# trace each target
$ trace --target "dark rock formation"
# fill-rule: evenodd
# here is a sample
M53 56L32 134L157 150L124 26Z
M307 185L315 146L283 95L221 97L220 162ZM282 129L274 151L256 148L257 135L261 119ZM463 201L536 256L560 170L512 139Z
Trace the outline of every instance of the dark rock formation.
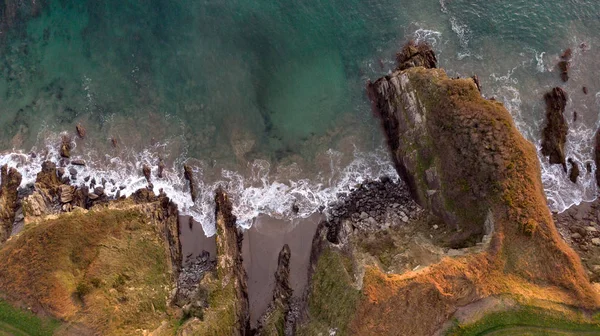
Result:
M275 288L273 292L273 298L266 311L261 317L259 321L259 325L255 334L260 336L281 335L285 334L286 317L290 309L290 303L293 293L289 280L290 266L290 260L291 254L289 246L286 244L279 253L277 270L275 274Z
M196 200L197 195L195 187L196 185L194 175L192 168L188 165L184 165L184 176L185 178L189 183L190 192L192 201L195 202Z
M60 148L60 153L61 157L65 158L69 158L70 156L70 150L72 149L71 140L70 136L66 135L63 135L62 138Z
M78 124L77 123L76 130L78 135L81 139L85 138L86 134L86 130L82 125Z
M80 159L76 159L71 161L71 164L81 166L85 166L86 164L84 160Z
M152 182L151 181L151 168L147 165L143 165L142 170L144 176L148 183Z
M158 178L163 178L163 173L165 166L164 160L161 157L159 160L158 166L158 170L157 174Z
M233 282L235 295L235 323L233 327L236 335L247 335L249 328L249 304L247 290L247 277L246 272L243 266L242 253L242 246L243 234L236 224L236 218L232 213L232 204L224 190L219 188L216 192L215 201L216 206L215 210L217 233L216 237L217 255L217 270L220 274L221 279L228 279Z
M572 55L572 50L569 48L565 50L565 52L561 55L561 59L558 64L558 67L561 73L560 75L563 82L567 82L569 78L568 72L570 68L570 62Z
M569 178L573 183L577 183L577 180L580 175L580 169L578 164L570 158L569 157L568 162L571 166L569 173Z
M18 190L19 186L22 180L21 174L14 168L9 168L5 165L0 168L0 244L6 241L10 236L15 219L15 215L18 205L17 206Z
M198 293L206 297L207 306L202 313L202 319L196 317L188 320L179 330L178 335L185 336L190 335L230 335L239 336L250 335L249 306L247 287L247 276L243 266L242 253L242 244L243 234L236 224L236 218L232 213L232 205L226 193L220 187L216 192L215 198L216 236L216 249L217 257L215 273L210 276L204 277L199 285Z
M542 132L542 147L541 151L543 155L548 156L550 164L561 164L565 172L567 171L564 149L568 130L568 126L565 119L564 114L565 109L568 98L566 92L559 87L555 87L552 91L548 92L543 96L546 104L546 125Z
M423 42L417 44L412 40L403 47L402 51L397 54L396 57L397 70L404 70L413 67L421 66L427 68L437 68L437 59L434 52L429 45Z

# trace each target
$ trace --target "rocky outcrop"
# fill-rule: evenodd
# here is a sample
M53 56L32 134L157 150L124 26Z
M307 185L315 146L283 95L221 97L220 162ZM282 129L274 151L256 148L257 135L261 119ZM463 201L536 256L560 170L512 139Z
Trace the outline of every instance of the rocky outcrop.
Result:
M61 144L59 150L61 157L66 158L70 158L71 153L70 152L72 148L71 137L68 135L63 135L62 138Z
M188 181L189 185L191 198L194 203L196 200L197 195L196 190L196 184L194 175L192 167L188 165L184 165L184 176L187 181Z
M573 159L569 158L568 161L568 162L571 167L569 170L569 178L573 183L577 183L577 181L580 175L580 170L579 166Z
M561 60L559 61L558 66L560 73L561 80L564 82L568 81L569 77L568 73L570 68L570 61L572 57L572 50L569 48L564 51L564 52L561 56Z
M548 156L551 164L561 164L565 172L567 171L565 156L565 146L568 128L564 115L565 108L568 98L566 92L559 87L555 87L552 91L546 93L544 96L546 107L546 125L542 132L542 147L541 151L544 156Z
M18 189L22 179L21 174L14 168L9 168L6 164L0 168L0 244L7 240L10 236L15 219L15 215L17 208Z
M273 292L273 298L266 311L260 319L255 335L263 336L276 335L287 335L285 331L287 316L290 310L290 303L293 293L290 283L289 274L290 276L290 260L291 254L289 246L286 244L279 253L277 270L275 274L275 288Z
M195 316L179 329L178 335L182 336L193 335L250 335L249 310L249 305L247 289L247 276L243 266L242 253L242 245L243 235L236 223L236 218L232 213L232 205L225 191L220 188L216 192L215 199L216 235L217 259L214 274L204 277L199 285L201 293L206 293L207 308L201 313L201 318Z
M445 323L452 319L457 309L494 295L513 295L533 300L546 300L575 307L590 308L600 307L600 299L591 286L578 257L559 235L549 213L540 176L540 169L535 147L519 133L508 111L497 101L484 99L472 78L450 79L443 70L412 67L391 74L367 85L375 116L380 118L396 168L418 203L441 218L446 225L446 234L452 238L447 244L449 257L438 259L425 268L392 274L379 266L361 266L361 258L352 253L353 238L332 245L320 243L331 233L326 224L319 227L311 256L311 294L309 298L310 318L320 323L330 322L344 334L373 335L392 334L431 335L441 331ZM389 230L380 236L379 244L365 246L380 255L381 264L402 246ZM470 248L468 253L457 253L482 241L490 243Z
M242 246L243 234L236 224L236 218L232 213L232 205L228 196L223 189L217 189L215 199L216 208L215 208L217 232L216 240L217 250L217 272L220 273L220 278L224 280L233 282L235 294L235 306L234 313L235 319L234 330L236 335L246 335L249 329L249 306L247 290L247 277L246 272L243 266L242 253Z
M397 70L404 70L413 67L436 68L437 66L437 59L435 54L428 44L422 42L418 43L411 41L402 48L404 49L396 55L396 60Z

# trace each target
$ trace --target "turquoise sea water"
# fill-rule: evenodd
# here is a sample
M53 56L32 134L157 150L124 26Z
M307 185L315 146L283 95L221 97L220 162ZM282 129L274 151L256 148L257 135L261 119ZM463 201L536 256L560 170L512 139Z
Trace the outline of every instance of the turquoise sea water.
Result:
M424 39L433 44L442 65L451 75L480 75L484 94L504 101L528 139L537 144L543 121L543 92L561 84L555 65L565 47L575 50L571 78L565 87L572 97L567 114L577 111L580 119L572 124L567 153L583 166L592 159L591 140L598 121L600 80L597 75L600 65L595 53L600 41L600 2L576 0L483 1L447 0L401 1L397 0L211 1L157 0L141 1L120 0L96 1L49 0L38 2L4 0L0 5L0 136L1 162L10 162L27 174L30 183L39 161L47 157L58 161L55 150L62 132L73 134L77 122L88 128L88 138L77 141L72 155L88 160L88 167L79 169L77 184L87 175L107 176L109 191L123 184L127 193L145 185L140 169L144 163L156 166L160 156L167 164L167 178L153 181L156 189L162 188L211 232L212 191L217 184L225 184L231 192L239 218L248 225L259 212L282 218L309 215L364 178L393 173L376 121L372 117L364 92L365 81L386 74L393 66L393 55L407 39ZM559 211L574 203L594 198L596 192L591 173L583 176L579 185L571 184L560 168L549 166L542 157L543 177L551 208ZM186 193L181 164L192 163L198 176L200 198L194 205ZM34 159L25 154L33 150L42 154ZM294 202L301 208L297 215L291 210ZM111 138L118 140L117 148L111 147ZM581 92L584 85L590 90L587 96Z

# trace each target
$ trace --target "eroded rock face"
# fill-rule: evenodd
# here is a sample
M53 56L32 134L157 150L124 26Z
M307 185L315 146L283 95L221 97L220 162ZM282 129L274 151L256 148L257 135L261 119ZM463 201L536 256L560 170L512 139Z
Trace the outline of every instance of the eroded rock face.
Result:
M0 244L7 240L10 236L15 218L15 214L17 206L18 190L22 177L20 173L16 169L7 167L7 165L3 165L0 169Z
M543 155L548 156L551 164L561 164L565 172L567 171L565 156L565 146L568 129L568 126L564 117L564 112L568 98L566 92L558 87L556 87L544 95L544 99L546 104L546 125L542 133L542 147L541 151Z
M503 144L496 139L503 137L504 128L511 127L510 121L479 118L482 112L502 108L500 103L484 100L480 95L478 87L472 78L452 80L441 70L418 67L394 73L368 85L368 92L375 114L381 121L395 165L400 176L407 184L415 201L431 211L456 229L451 245L458 247L473 245L489 232L484 225L489 208L480 200L490 195L499 175L503 173L506 157L502 156ZM474 103L468 99L485 102L484 104Z
M223 277L227 277L230 281L234 281L236 306L235 304L235 329L239 331L238 335L245 335L249 329L249 304L247 290L247 275L243 266L242 253L242 246L243 234L237 226L236 222L236 218L232 213L232 204L224 190L217 189L215 199L216 207L215 211L216 215L217 236L216 240L217 250L217 270L221 270Z
M204 277L199 285L203 292L208 293L207 306L202 314L203 318L190 318L179 330L177 334L181 336L196 335L250 335L249 306L247 287L247 277L242 258L242 246L243 234L236 224L236 218L232 213L232 204L224 190L219 188L215 194L216 240L217 253L216 268L212 275Z
M259 321L259 327L257 328L256 335L264 336L271 335L281 335L285 331L280 328L285 326L287 315L290 310L290 301L293 295L293 291L290 285L289 277L290 273L290 262L291 254L289 246L286 244L279 253L277 270L275 274L275 288L273 292L273 298L266 311L261 317Z

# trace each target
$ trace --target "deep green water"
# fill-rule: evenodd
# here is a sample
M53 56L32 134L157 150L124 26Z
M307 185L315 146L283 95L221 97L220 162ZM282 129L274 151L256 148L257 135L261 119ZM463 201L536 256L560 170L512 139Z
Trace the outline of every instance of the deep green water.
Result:
M569 137L568 155L582 165L591 160L591 136L597 125L600 62L595 55L600 38L600 2L591 0L521 0L501 1L435 0L413 1L394 0L214 1L157 0L140 1L120 0L97 1L51 0L33 3L2 0L0 4L0 151L49 152L50 158L63 130L72 133L77 122L88 128L88 138L78 142L73 154L87 159L91 165L80 173L111 177L131 191L144 185L139 169L142 163L156 164L159 156L165 159L170 174L165 181L155 181L155 187L164 187L184 208L202 221L211 217L211 193L216 183L228 183L239 215L247 221L261 211L280 218L294 216L290 210L294 201L301 205L301 216L306 216L361 179L392 172L376 121L372 118L364 92L365 82L385 74L393 67L393 55L408 38L425 39L433 43L442 65L453 75L480 75L485 95L504 100L526 137L537 144L543 121L542 92L561 83L554 66L565 47L575 50L571 80L565 86L572 98L569 115L576 109L580 117ZM559 168L548 166L542 158L543 176L552 209L561 210L573 203L596 197L592 174L585 175L579 185L572 185ZM195 166L202 194L195 205L182 192L181 165L187 161ZM1 159L32 173L38 160L6 154ZM118 148L111 148L110 137L118 140ZM584 84L590 93L584 96L580 90Z

